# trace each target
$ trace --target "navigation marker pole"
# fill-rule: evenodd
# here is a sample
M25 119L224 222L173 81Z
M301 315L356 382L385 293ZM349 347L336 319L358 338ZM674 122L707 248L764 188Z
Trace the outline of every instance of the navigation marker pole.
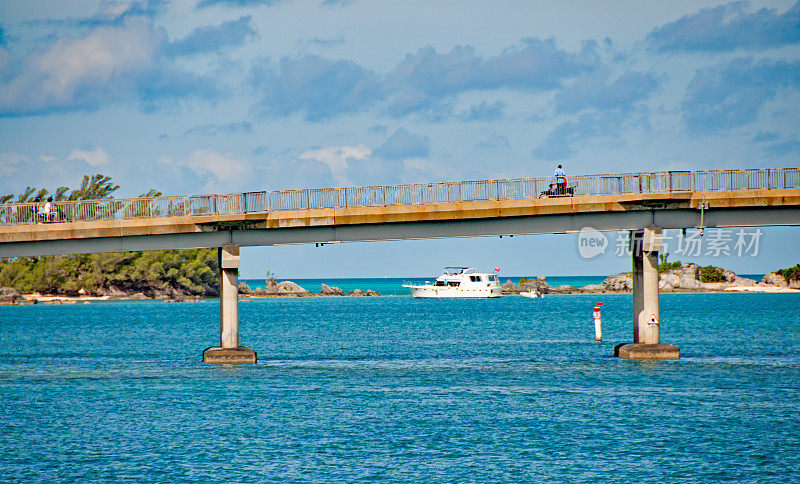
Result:
M595 335L597 343L602 341L602 327L600 307L605 303L599 302L594 306L593 314L595 329Z

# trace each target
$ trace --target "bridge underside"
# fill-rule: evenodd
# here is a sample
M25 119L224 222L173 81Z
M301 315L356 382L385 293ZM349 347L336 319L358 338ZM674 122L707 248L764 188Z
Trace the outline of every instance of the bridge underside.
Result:
M729 208L714 208L704 211L701 224L701 212L696 208L636 210L621 212L598 212L452 220L445 220L272 228L228 229L222 224L206 227L204 231L164 234L9 242L0 243L0 257L35 256L64 254L220 247L229 244L240 246L258 246L445 238L566 233L577 232L587 226L602 231L636 230L654 226L666 229L679 229L696 227L781 226L800 225L800 208L793 206L777 207Z

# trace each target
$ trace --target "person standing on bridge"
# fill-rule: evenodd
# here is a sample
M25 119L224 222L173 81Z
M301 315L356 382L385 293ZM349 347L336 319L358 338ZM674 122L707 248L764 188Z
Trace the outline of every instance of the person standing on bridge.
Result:
M45 221L49 222L53 221L53 206L52 201L53 201L52 197L48 197L47 201L45 203L43 208L42 215Z
M566 176L565 172L560 164L559 164L554 172L554 176L556 180L556 193L560 195L566 193Z

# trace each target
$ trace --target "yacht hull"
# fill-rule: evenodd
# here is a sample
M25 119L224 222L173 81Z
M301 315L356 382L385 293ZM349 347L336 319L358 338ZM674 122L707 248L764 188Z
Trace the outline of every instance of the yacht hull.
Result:
M413 297L418 298L490 298L501 297L501 291L499 287L495 288L479 289L464 289L443 287L425 286L416 286L404 285L403 287L409 288Z

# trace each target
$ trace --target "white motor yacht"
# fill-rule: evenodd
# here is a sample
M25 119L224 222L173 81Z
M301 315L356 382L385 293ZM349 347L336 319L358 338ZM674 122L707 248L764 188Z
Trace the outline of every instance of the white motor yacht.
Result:
M488 273L477 273L474 268L462 267L446 267L442 273L433 284L426 283L421 285L406 284L402 286L410 289L413 297L418 298L489 298L501 296L501 289L497 275Z

